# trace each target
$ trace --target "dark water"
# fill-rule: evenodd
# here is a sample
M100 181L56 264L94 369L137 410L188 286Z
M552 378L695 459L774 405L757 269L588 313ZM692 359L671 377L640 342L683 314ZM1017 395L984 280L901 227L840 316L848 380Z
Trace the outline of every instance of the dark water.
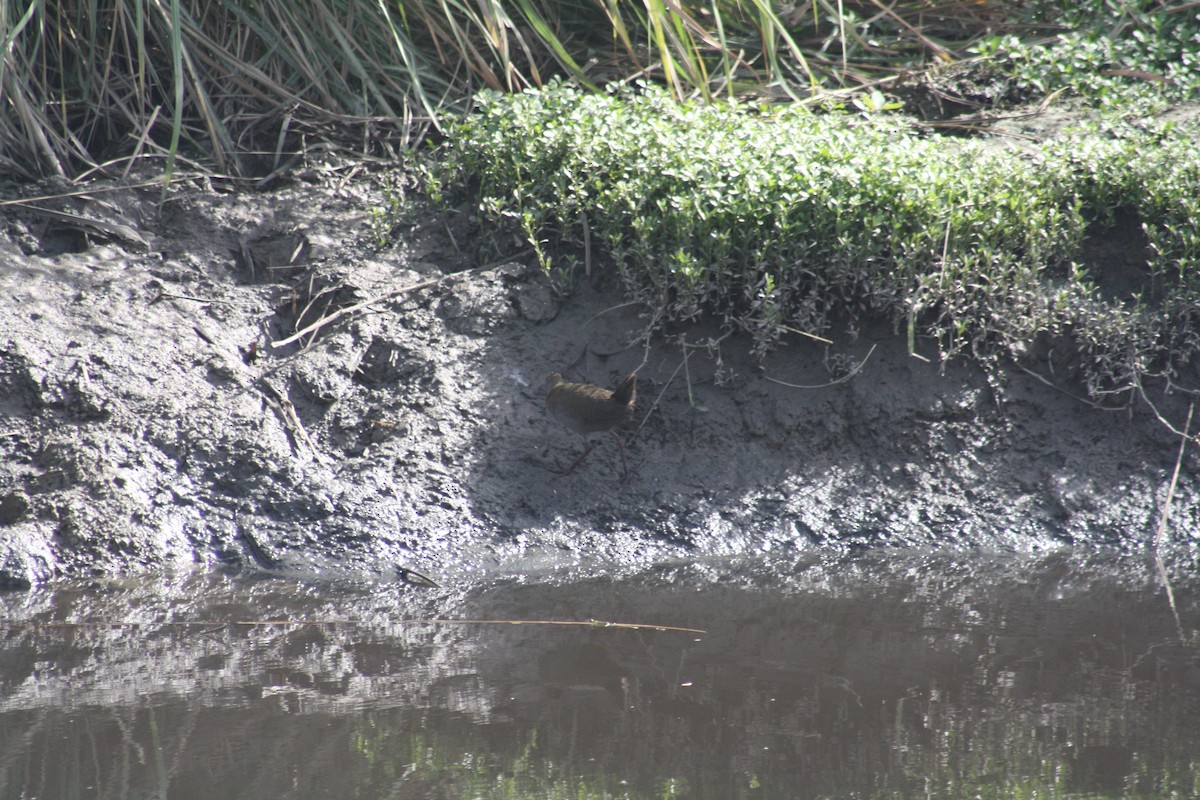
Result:
M497 579L489 585L420 591L404 584L200 574L150 581L67 586L0 597L0 798L574 798L1076 798L1200 796L1200 580L1195 552L1185 550L1160 569L1153 556L872 553L838 558L665 565L637 575L574 574ZM699 629L705 633L645 627L540 624L590 620Z

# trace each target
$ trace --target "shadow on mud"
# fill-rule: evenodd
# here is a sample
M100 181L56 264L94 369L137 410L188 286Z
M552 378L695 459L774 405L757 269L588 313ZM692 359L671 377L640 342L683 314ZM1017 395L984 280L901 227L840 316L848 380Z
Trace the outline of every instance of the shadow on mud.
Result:
M917 359L887 322L848 324L828 347L799 336L760 362L751 357L748 340L731 337L709 349L700 344L724 339L718 325L691 325L686 331L634 344L647 323L640 309L603 290L580 285L553 319L497 325L480 338L471 402L487 411L489 424L466 428L463 495L473 517L533 545L630 563L680 555L761 554L782 548L900 546L974 547L1016 550L1070 544L1141 546L1157 525L1156 497L1168 480L1179 443L1145 408L1102 411L1015 368L1000 382L964 359L938 363L934 343L916 339ZM546 413L546 375L552 372L607 387L635 369L639 377L635 418L620 427L629 454L630 476L621 482L621 458L609 437L593 436L598 446L575 474L559 474L584 448L582 440ZM512 303L541 283L531 270L503 289ZM1180 505L1171 523L1184 526L1193 509Z

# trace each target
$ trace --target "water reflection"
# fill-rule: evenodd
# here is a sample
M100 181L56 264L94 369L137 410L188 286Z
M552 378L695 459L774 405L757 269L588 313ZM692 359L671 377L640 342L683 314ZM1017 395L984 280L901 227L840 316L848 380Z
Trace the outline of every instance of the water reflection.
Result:
M1057 554L1036 557L873 553L821 561L665 565L647 574L525 580L423 592L409 586L238 579L203 573L158 584L97 584L0 597L0 797L41 798L505 798L1188 797L1200 790L1200 659L1195 637L1200 615L1194 553L1170 562L1179 628L1151 559ZM707 633L594 625L503 624L502 620L583 621L590 619L705 629Z

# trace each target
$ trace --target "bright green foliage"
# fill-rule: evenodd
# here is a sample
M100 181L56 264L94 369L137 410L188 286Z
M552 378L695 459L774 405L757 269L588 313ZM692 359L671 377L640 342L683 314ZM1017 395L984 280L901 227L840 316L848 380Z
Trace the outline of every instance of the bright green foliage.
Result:
M1200 162L1193 129L1079 131L1031 156L982 143L923 136L889 115L819 115L798 107L724 103L681 105L654 87L598 94L557 86L514 96L486 95L452 140L449 179L473 186L485 217L526 235L553 274L562 277L581 256L586 223L593 252L616 268L631 295L651 307L657 320L692 320L705 313L751 335L761 354L793 327L816 333L829 331L834 314L882 312L899 321L914 316L947 354L965 350L987 359L1001 352L1024 353L1043 335L1072 338L1083 357L1084 376L1094 392L1129 389L1147 372L1169 372L1197 349L1195 310L1200 303L1198 229ZM1145 267L1159 289L1153 297L1108 297L1079 259L1089 223L1101 231L1120 210L1138 215L1156 255Z
M1098 105L1125 104L1133 96L1179 101L1200 98L1200 19L1184 5L1160 3L1153 0L1095 0L1083 3L1063 2L1058 10L1049 2L1034 6L1041 21L1061 23L1067 29L1047 43L1022 40L1013 35L986 37L971 49L984 58L989 68L1006 74L1039 94L1066 88Z

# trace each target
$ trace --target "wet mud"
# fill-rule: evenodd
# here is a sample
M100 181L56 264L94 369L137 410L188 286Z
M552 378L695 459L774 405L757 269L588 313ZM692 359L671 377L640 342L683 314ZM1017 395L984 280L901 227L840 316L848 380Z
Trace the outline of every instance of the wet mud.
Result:
M846 325L823 344L798 335L759 363L746 342L704 325L643 336L650 320L599 267L560 293L517 244L506 259L480 253L486 237L468 210L430 211L382 248L372 209L387 207L386 172L340 165L296 174L269 191L228 191L204 181L179 181L160 205L161 186L89 186L89 196L40 203L105 225L81 225L6 205L0 213L0 585L19 589L63 577L155 571L199 564L285 574L341 574L411 581L416 573L445 584L598 561L620 569L686 558L837 551L882 545L1034 551L1077 542L1137 550L1153 542L1176 463L1184 417L1186 400L1161 390L1120 409L1099 409L1045 358L993 377L965 360L940 363L934 344L880 323ZM562 476L584 444L545 412L546 374L609 386L633 370L638 374L638 411L623 429L630 474L622 481L620 455L606 434L579 470ZM1194 543L1200 523L1196 448L1184 450L1165 538ZM36 187L7 188L8 195L34 196Z

